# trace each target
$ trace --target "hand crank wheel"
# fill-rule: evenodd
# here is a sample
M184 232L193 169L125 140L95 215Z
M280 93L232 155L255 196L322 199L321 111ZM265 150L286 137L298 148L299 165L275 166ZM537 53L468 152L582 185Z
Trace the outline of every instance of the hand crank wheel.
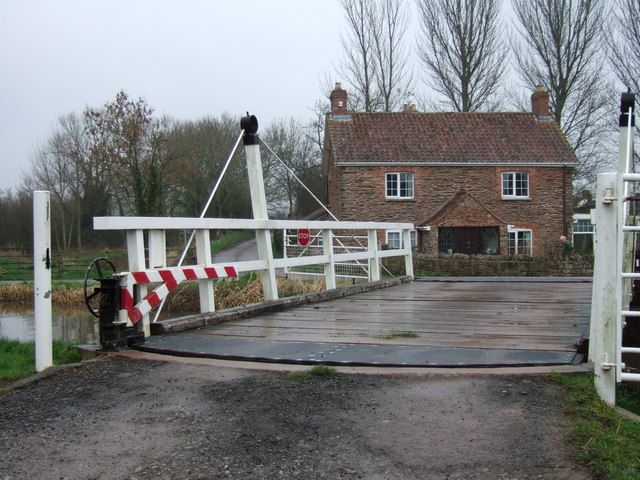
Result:
M98 288L94 288L93 292L89 294L89 281L92 280L98 281L103 278L108 278L103 275L110 270L109 276L112 276L116 271L113 263L104 257L100 257L93 260L88 266L85 274L83 287L85 303L90 313L94 316L99 318L99 295L103 292Z

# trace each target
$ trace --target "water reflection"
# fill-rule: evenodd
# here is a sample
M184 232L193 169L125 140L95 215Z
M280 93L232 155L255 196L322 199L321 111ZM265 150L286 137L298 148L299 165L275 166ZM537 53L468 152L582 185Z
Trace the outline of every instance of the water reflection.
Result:
M55 339L65 340L80 343L99 343L98 319L94 317L84 308L54 306L52 315L53 325L53 335ZM22 341L33 341L35 325L33 307L26 305L0 303L0 337L15 339Z

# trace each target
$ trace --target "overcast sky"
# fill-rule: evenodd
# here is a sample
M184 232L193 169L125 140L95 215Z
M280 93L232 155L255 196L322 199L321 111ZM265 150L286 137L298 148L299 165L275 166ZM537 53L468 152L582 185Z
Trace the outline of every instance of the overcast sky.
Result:
M71 112L80 113L87 106L98 107L113 99L118 90L125 89L131 97L143 96L156 111L180 119L191 119L228 112L240 114L247 110L257 115L262 126L277 117L310 118L309 109L320 96L320 79L324 73L332 71L340 51L340 33L344 24L338 0L188 0L174 1L152 0L55 0L48 1L0 0L0 190L14 186L29 166L29 160L37 146L47 138L58 116Z

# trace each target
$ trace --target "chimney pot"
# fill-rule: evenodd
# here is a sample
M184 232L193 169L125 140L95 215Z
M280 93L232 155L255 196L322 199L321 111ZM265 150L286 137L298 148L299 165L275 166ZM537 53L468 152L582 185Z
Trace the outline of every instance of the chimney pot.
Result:
M331 113L338 114L344 114L348 113L347 103L348 97L346 90L343 89L340 82L336 82L335 86L333 90L330 95Z
M541 85L537 85L534 92L531 96L532 113L540 120L546 120L551 119L551 115L549 105L549 92Z

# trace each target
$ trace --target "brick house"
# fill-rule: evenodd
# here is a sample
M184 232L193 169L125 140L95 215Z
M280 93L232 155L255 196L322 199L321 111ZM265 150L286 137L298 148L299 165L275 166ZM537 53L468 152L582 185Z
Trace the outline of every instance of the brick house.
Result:
M532 96L532 112L482 113L420 113L412 106L401 112L350 112L347 107L347 93L338 82L330 97L332 111L327 114L323 158L323 167L329 207L340 220L413 222L417 229L411 240L419 249L427 252L513 254L540 254L547 243L558 243L560 235L571 236L572 174L579 162L549 110L549 93L539 86ZM390 232L380 242L398 246L400 240L399 232Z

